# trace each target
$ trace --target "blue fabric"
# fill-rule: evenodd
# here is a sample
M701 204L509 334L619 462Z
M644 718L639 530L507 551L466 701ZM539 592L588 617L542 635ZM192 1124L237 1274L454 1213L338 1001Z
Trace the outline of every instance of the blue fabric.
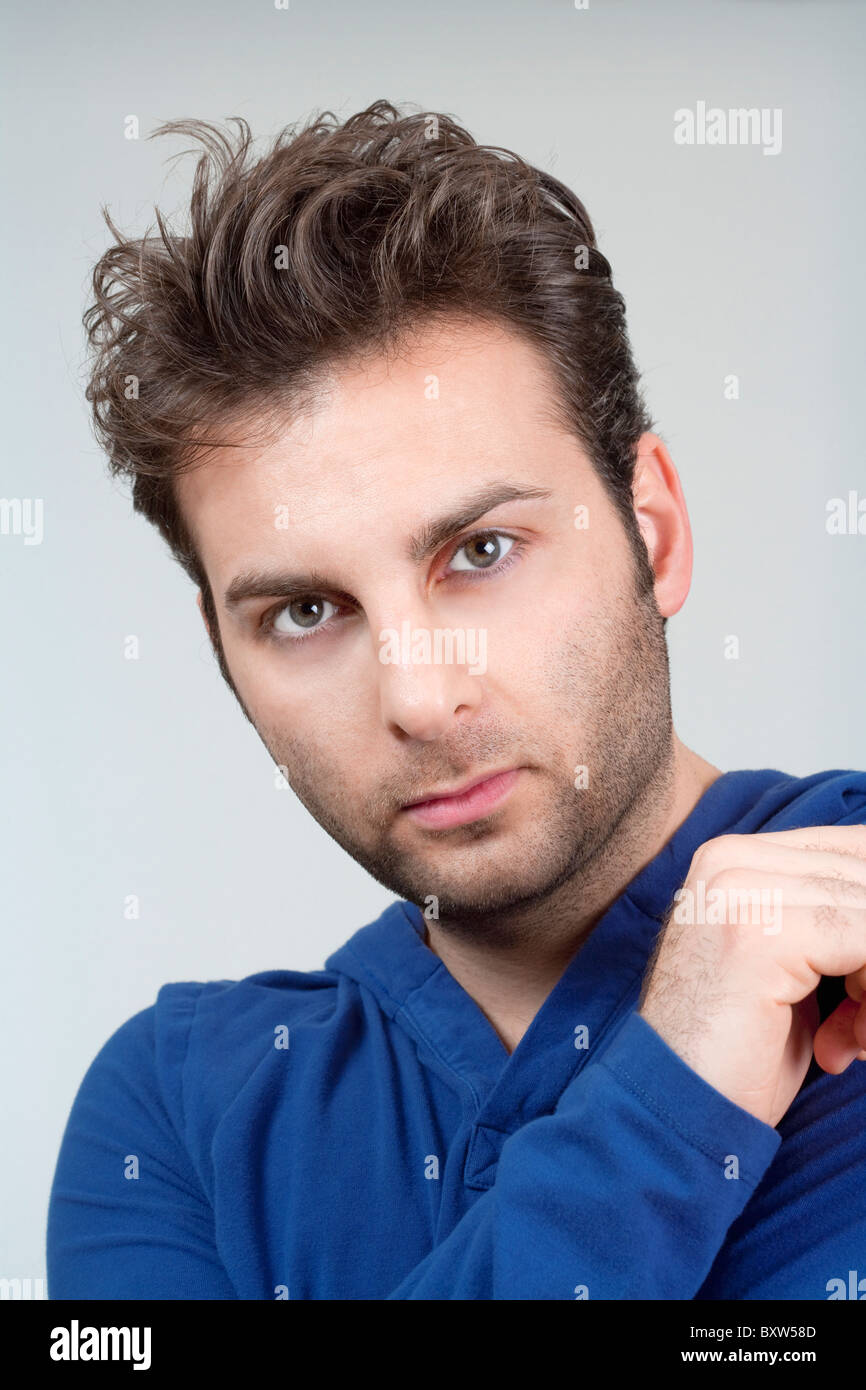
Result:
M765 769L727 772L711 786L673 837L604 915L509 1056L486 1017L424 942L422 913L410 903L396 901L331 955L320 972L268 971L236 982L172 983L109 1038L85 1074L68 1120L56 1168L48 1215L48 1292L51 1299L827 1299L835 1278L866 1296L866 1063L855 1061L839 1077L822 1073L814 1062L793 1105L775 1129L731 1103L682 1062L635 1010L653 939L698 845L715 834L866 822L866 773L834 770L799 779ZM576 1047L581 1025L588 1029L588 1048Z

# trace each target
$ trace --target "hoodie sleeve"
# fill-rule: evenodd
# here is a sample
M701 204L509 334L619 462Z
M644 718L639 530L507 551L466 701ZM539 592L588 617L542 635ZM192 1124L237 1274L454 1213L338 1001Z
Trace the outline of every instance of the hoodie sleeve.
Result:
M733 1221L742 1211L781 1143L780 1135L717 1092L682 1061L640 1015L633 1013L598 1060L587 1063L563 1092L553 1113L533 1120L508 1137L502 1147L495 1181L443 1240L383 1298L431 1300L692 1299L701 1287ZM238 1299L239 1295L220 1257L208 1182L192 1160L183 1091L189 1031L201 985L164 986L159 1003L129 1019L104 1045L81 1082L64 1134L50 1196L47 1239L49 1299Z
M60 1148L49 1201L47 1231L48 1299L127 1300L228 1300L238 1298L216 1250L212 1209L183 1141L182 1078L190 1021L200 986L177 985L160 992L165 1004L175 1015L172 1027L157 1027L158 1003L129 1018L107 1041L86 1071L71 1109Z
M781 1144L781 1134L723 1096L686 1065L639 1014L632 1013L599 1061L585 1066L565 1089L553 1113L529 1122L507 1139L502 1148L495 1182L453 1230L389 1295L389 1299L691 1300L702 1285L733 1221L743 1210Z

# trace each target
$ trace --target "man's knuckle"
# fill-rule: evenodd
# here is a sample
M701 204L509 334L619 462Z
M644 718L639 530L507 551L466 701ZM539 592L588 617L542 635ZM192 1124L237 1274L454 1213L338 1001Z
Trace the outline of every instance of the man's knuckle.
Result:
M694 853L691 864L692 875L705 880L716 875L718 871L731 864L735 854L735 847L741 837L733 835L721 835L702 843Z
M720 863L707 877L707 884L718 890L722 890L726 892L746 893L750 890L742 869L728 864Z

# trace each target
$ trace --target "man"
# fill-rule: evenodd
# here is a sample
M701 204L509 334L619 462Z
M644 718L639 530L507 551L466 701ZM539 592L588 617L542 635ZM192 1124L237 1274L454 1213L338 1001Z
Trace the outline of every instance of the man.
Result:
M112 468L133 478L134 499L190 573L222 673L296 794L329 835L399 898L312 973L276 969L244 980L170 984L106 1043L81 1083L57 1163L47 1230L51 1298L324 1299L826 1298L863 1263L866 1232L866 774L841 769L797 779L774 769L723 772L682 744L672 728L664 622L686 601L693 557L687 512L675 468L642 405L619 297L583 206L567 188L513 156L482 147L444 115L405 115L381 101L340 125L329 113L249 165L245 123L236 146L198 122L162 127L202 136L210 151L197 168L190 234L118 243L98 263L87 325L96 356L88 394ZM264 868L290 882L303 871L287 847L285 862Z

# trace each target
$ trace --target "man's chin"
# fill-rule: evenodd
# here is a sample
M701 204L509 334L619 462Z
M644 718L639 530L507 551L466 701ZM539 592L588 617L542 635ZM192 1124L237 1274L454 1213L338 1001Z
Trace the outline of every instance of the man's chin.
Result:
M589 848L582 827L559 825L556 817L546 817L544 822L530 818L529 825L519 825L510 818L496 817L469 823L446 832L429 832L405 825L380 844L378 853L355 857L381 883L401 898L415 903L433 920L440 918L479 924L485 919L517 913L543 902L571 877L583 860L582 847ZM413 843L407 846L407 828Z
M425 874L423 868L396 873L374 873L375 877L399 897L416 904L428 920L457 921L467 924L478 923L495 918L500 921L505 916L536 905L553 893L571 873L571 865L557 872L554 867L542 879L536 875L531 881L515 872L515 859L512 853L508 866L489 865L464 876L454 872L443 882L441 871Z

